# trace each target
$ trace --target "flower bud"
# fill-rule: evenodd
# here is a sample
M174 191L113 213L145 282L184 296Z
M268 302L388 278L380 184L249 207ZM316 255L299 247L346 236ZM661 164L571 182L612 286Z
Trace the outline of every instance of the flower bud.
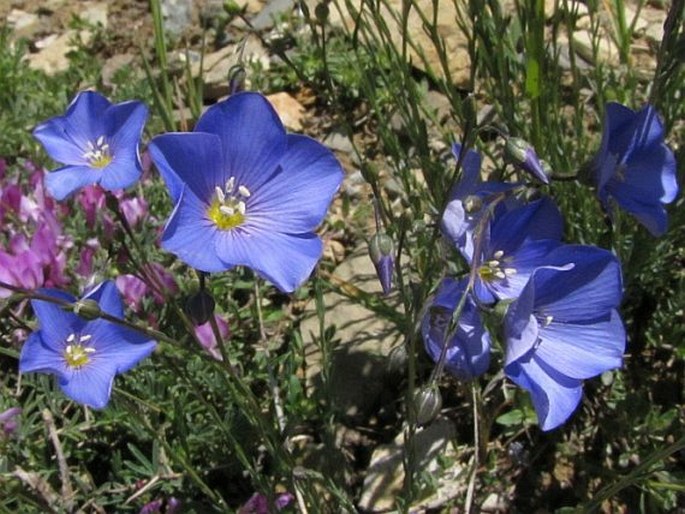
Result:
M404 374L407 366L408 359L408 355L406 347L404 344L400 344L392 349L389 353L386 366L388 375L395 375Z
M185 309L187 314L195 325L203 325L209 320L214 311L215 306L215 302L212 295L203 289L197 293L189 297L186 303Z
M102 316L102 311L97 301L92 299L87 298L83 298L74 303L73 308L73 312L78 316L86 320L91 321L97 319Z
M237 64L232 66L229 70L228 74L229 86L229 94L231 95L243 91L245 88L246 76L246 72L244 68L239 64Z
M19 425L18 416L22 413L22 409L18 407L12 407L0 413L0 435L7 437L11 436L17 429Z
M392 240L386 233L376 233L369 243L369 255L374 265L385 296L389 294L392 288L392 278L394 266L394 245Z
M417 390L414 395L414 401L417 414L417 425L426 425L435 419L439 413L442 407L442 400L440 392L438 388L434 386L426 386Z
M328 18L329 14L328 0L324 0L316 5L315 10L315 16L317 20L321 25L325 24Z
M526 171L534 176L544 183L549 185L549 179L542 164L533 147L526 141L520 138L511 137L506 139L505 150L505 157L518 167Z

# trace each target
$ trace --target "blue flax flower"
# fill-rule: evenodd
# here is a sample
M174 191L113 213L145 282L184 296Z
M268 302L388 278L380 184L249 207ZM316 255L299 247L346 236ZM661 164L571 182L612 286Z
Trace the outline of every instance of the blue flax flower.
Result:
M464 308L461 313L455 334L448 342L445 365L446 370L461 380L470 380L482 374L489 368L491 341L488 333L483 326L477 306L471 298L467 298ZM445 278L440 284L437 292L422 321L421 330L426 351L437 364L444 344L446 333L452 314L464 293L467 279L457 281L451 278Z
M55 375L63 392L74 401L99 409L105 407L109 400L114 376L129 370L154 350L156 343L140 333L102 319L89 321L48 301L32 300L32 306L41 328L30 335L21 350L19 372L43 372ZM102 312L124 319L121 299L113 282L108 281L99 285L84 296L84 300L96 301ZM64 292L46 289L40 293L73 303L76 299Z
M578 245L560 246L547 256L550 266L536 269L517 300L510 305L505 320L506 351L505 375L530 393L542 430L550 430L564 423L577 407L582 395L582 381L608 370L620 367L625 346L625 331L617 310L622 294L620 263L610 252L594 247Z
M248 266L286 292L293 291L308 277L322 253L322 241L313 231L321 222L344 174L334 155L321 144L306 136L287 134L276 113L266 98L257 93L243 92L213 106L201 117L193 133L169 133L154 138L150 145L151 157L163 176L175 206L162 238L162 246L193 267L206 272L220 272L237 265Z
M65 165L46 175L45 183L50 194L60 201L82 187L92 184L100 184L104 189L111 190L126 188L134 184L139 178L142 170L139 155L139 143L148 114L147 107L141 102L134 100L112 105L104 96L92 91L79 92L68 108L65 115L52 118L37 126L33 132L34 137L40 141L52 159Z
M649 104L637 112L617 103L608 103L606 109L601 147L592 164L599 197L605 209L609 211L609 200L614 199L619 206L634 216L655 236L663 235L667 228L667 215L664 206L674 200L678 192L678 186L676 180L676 161L673 153L664 142L664 130L656 109Z
M443 233L468 260L473 253L473 241L472 236L482 216L486 211L485 207L490 197L495 194L515 188L515 184L495 182L482 182L480 177L481 157L478 152L468 149L462 160L462 176L460 181L451 189L448 202L443 213L440 226ZM453 143L452 152L457 161L463 148L459 143ZM510 198L505 202L509 205L517 204L516 199Z
M511 300L517 298L533 272L537 267L547 264L547 254L560 245L563 228L563 219L558 209L548 197L524 205L498 212L494 217L483 234L474 291L480 301L487 304L499 300ZM467 259L472 266L474 260L468 255Z

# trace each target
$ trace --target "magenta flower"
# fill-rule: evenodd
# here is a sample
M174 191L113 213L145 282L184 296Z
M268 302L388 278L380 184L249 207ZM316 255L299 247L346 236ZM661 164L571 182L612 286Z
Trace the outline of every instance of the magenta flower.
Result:
M259 493L254 493L243 506L238 509L237 514L268 514L270 511L266 495ZM274 502L274 507L276 511L280 511L287 506L294 500L294 496L289 492L278 494Z
M123 189L133 184L140 178L141 168L138 148L148 111L145 105L138 101L130 101L112 105L105 97L94 91L85 91L79 93L68 107L65 115L52 118L36 127L33 134L43 145L50 158L65 165L46 176L46 186L51 195L58 200L62 200L84 186L97 183L107 190Z
M223 357L219 349L210 321L205 322L207 323L195 326L195 334L199 342L205 351L211 355L216 360L222 361ZM229 337L230 333L228 322L220 315L214 314L215 319L218 327L220 336L224 340Z
M322 145L306 136L287 134L274 109L265 97L256 93L239 93L209 108L199 121L193 133L173 133L156 136L149 146L150 154L166 183L175 206L162 238L162 246L194 268L207 272L220 272L238 265L248 266L285 292L293 291L308 277L322 254L322 242L313 230L320 224L343 177L342 169L332 153Z
M18 428L19 424L18 417L22 413L22 409L18 407L12 407L0 413L0 432L4 437L8 437L14 434Z
M29 336L21 351L19 369L21 373L41 372L55 375L63 392L74 401L99 409L105 407L109 400L115 375L129 370L154 350L156 342L136 331L99 318L89 321L51 302L34 299L31 303L41 328ZM94 300L102 312L123 319L123 307L114 283L104 282L87 293L82 300ZM75 298L65 292L45 289L41 293L70 302L75 302Z

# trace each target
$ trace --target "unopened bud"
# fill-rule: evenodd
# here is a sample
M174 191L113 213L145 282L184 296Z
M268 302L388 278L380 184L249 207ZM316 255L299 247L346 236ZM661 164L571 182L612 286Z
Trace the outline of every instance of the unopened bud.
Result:
M426 425L435 419L439 413L442 407L442 400L440 392L438 388L434 386L426 386L417 390L414 395L414 400L417 416L417 425Z
M324 0L317 4L315 8L315 16L318 22L323 25L327 21L329 14L328 0Z
M374 235L369 243L369 255L374 265L385 296L389 294L392 288L392 278L394 266L394 244L392 238L386 234L381 232Z
M537 154L532 146L526 141L520 138L511 137L506 139L505 150L505 157L518 167L533 175L545 184L549 184L549 178L544 169Z
M408 355L406 347L403 343L391 350L388 355L387 364L387 371L389 375L395 375L404 374L407 366L408 359Z
M188 298L185 308L187 314L195 325L203 325L208 321L214 312L215 302L212 295L203 289L197 293Z
M243 66L237 64L232 66L229 70L228 74L229 86L229 94L231 95L243 91L245 88L246 76L246 72Z
M475 195L468 195L462 202L464 209L466 213L472 214L481 210L483 204L482 200L479 196Z
M97 319L101 317L102 313L99 304L95 300L86 298L76 301L73 306L73 311L76 315L81 317L89 321Z

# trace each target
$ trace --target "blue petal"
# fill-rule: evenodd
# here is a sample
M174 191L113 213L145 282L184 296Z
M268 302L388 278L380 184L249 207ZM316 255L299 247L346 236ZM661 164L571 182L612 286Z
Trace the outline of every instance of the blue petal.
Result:
M587 324L568 324L552 322L540 329L541 342L536 350L536 354L556 370L571 378L582 379L593 377L608 370L621 367L623 354L625 347L625 332L622 321L616 310L610 313L610 319Z
M542 430L546 431L554 429L564 423L576 409L582 397L582 381L567 377L553 369L542 360L538 358L532 353L525 359L521 359L505 367L505 373L511 380L524 389L530 392L533 404Z
M343 178L343 172L337 160L330 150L314 140L305 136L289 135L287 150L280 163L282 170L258 189L251 191L252 195L248 204L250 222L264 229L270 228L281 232L296 233L313 230L322 220L330 204L333 195L338 188Z
M32 135L41 142L52 159L63 164L74 165L86 164L86 160L83 156L88 141L94 141L100 136L105 135L103 120L105 112L112 105L104 96L92 91L85 91L78 94L69 106L64 116L57 116L37 126Z
M83 187L89 185L98 183L102 175L102 170L83 165L84 166L66 166L46 174L45 177L45 185L51 196L58 200L62 200Z
M136 183L139 179L142 172L136 155L126 158L120 152L107 167L103 168L99 184L105 189L111 191L128 188Z
M123 305L117 288L114 282L110 281L105 281L88 291L88 293L82 298L95 300L98 304L101 310L115 317L123 319L124 315Z
M636 153L640 153L653 146L662 144L664 139L664 132L662 124L657 111L653 106L648 104L635 115L630 131L632 136L629 149L624 156L624 160L630 160L630 155Z
M215 193L215 187L224 188L228 177L223 168L221 150L221 141L217 135L205 133L193 132L195 133L170 133L161 135L154 138L149 145L150 156L160 172L168 188L173 203L177 205L184 183L194 193L196 197L208 203Z
M543 239L560 240L563 233L563 219L554 202L548 198L544 198L520 207L512 209L494 219L489 244L491 251L503 250L507 254L519 247L525 240L538 240Z
M121 149L137 149L139 143L143 133L144 126L148 116L148 109L141 101L128 101L113 105L107 110L105 122L106 135L110 137L110 148L114 155L118 155Z
M63 347L54 343L46 344L42 339L43 332L40 331L31 333L22 347L19 362L19 370L21 373L34 372L61 373L64 360L62 352ZM66 340L67 334L62 341Z
M489 366L491 341L488 333L485 329L476 306L471 299L468 299L460 317L455 335L448 342L445 369L460 380L470 380L486 372ZM445 331L454 310L462 295L467 280L458 282L446 277L441 283L433 303L424 316L421 328L425 348L427 352L436 363L439 359L445 339Z
M123 373L134 367L138 362L151 354L156 346L156 342L144 334L103 320L96 320L88 328L92 336L91 341L92 345L96 350L92 355L92 359L88 366L99 366L104 362L116 364L116 373Z
M318 236L312 233L300 234L286 234L256 230L244 230L240 228L227 231L219 231L216 241L216 251L227 268L234 265L243 265L249 267L271 282L283 292L292 292L308 278L320 257L322 252L322 243Z
M230 267L217 256L216 248L217 226L208 218L206 213L208 206L199 200L189 189L183 188L178 202L168 222L162 237L162 248L176 255L187 264L197 269L207 272L213 272L224 271Z
M86 405L96 409L101 409L105 407L109 401L117 364L114 362L108 362L105 360L98 360L93 353L93 357L87 365L77 370L71 370L59 379L59 384L64 394L78 403Z
M504 321L504 331L506 339L506 355L505 362L507 365L512 363L523 357L527 353L534 348L538 341L538 323L534 314L535 302L535 287L533 282L529 281L522 291L518 299L508 306Z
M563 245L550 253L547 258L550 266L561 266L572 263L574 267L566 271L550 268L539 268L530 279L534 282L536 310L547 316L553 316L555 320L569 322L577 321L586 322L591 320L609 317L610 311L618 307L622 296L622 284L620 264L614 255L607 251L593 246L577 245Z
M33 310L39 322L43 341L47 345L56 349L61 349L68 336L75 332L80 331L84 324L84 321L70 311L66 310L57 304L51 302L39 300L32 300L31 303ZM75 298L68 294L60 291L48 289L41 289L40 292L49 296L69 302L74 302Z
M251 191L256 191L272 176L286 150L288 144L285 130L277 114L267 99L261 93L243 92L231 96L227 99L210 107L197 123L194 131L212 133L220 136L223 153L223 169L228 177L234 176L238 185L244 185Z
M462 161L462 173L460 182L457 186L451 193L451 197L460 195L460 190L465 191L469 191L473 189L480 180L481 157L479 153L472 149L468 149ZM460 155L463 150L463 146L456 141L452 146L452 153L458 163Z

